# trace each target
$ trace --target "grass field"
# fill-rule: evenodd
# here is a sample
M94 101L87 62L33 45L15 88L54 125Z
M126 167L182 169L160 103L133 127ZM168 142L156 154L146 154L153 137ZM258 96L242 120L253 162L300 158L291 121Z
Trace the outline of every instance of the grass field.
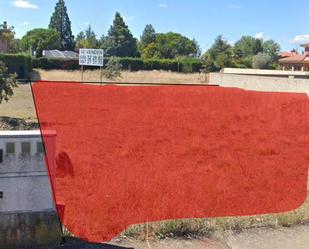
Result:
M305 204L300 208L292 212L282 214L247 217L238 217L214 219L201 219L189 220L171 221L154 223L133 226L123 233L123 236L144 239L147 237L153 237L188 236L194 236L207 235L219 230L238 230L256 227L266 227L291 226L296 224L309 223L309 197ZM2 103L0 106L0 116L6 116L26 119L29 121L36 121L36 116L30 86L28 85L21 85L15 91L15 93L8 103ZM203 75L197 74L182 74L163 72L124 72L122 78L118 81L125 82L142 82L165 83L201 83L205 80ZM47 71L39 70L34 75L35 79L52 80L80 80L80 72L56 71ZM99 71L86 71L84 79L88 81L97 81L99 78Z

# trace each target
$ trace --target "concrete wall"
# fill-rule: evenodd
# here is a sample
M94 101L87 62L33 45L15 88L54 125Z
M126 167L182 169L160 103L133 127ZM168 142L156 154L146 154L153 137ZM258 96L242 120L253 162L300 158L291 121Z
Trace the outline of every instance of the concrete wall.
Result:
M61 228L54 203L52 190L49 175L47 171L44 149L39 131L0 131L0 150L1 154L0 167L0 248L16 248L28 245L37 246L42 245L59 244L61 237ZM53 157L50 162L54 161L55 139L54 134L46 139L46 150L50 152L49 156ZM23 143L27 143L27 154L23 148ZM54 163L51 164L52 174L54 174ZM13 150L8 147L8 144L15 145Z
M273 77L265 76L247 75L243 75L223 73L209 73L209 84L216 84L222 87L235 87L247 90L259 91L272 92L286 92L301 93L305 93L309 94L309 79L297 79L293 77Z
M32 248L36 246L55 245L60 244L61 235L61 231L58 220L57 215L55 211L47 211L43 212L12 213L0 214L0 249L9 249L25 247L32 246Z
M221 73L230 74L248 75L263 76L280 77L284 77L286 78L290 76L294 76L294 78L305 78L309 79L309 72L300 71L282 70L273 70L253 69L248 69L230 68L225 68L221 70Z

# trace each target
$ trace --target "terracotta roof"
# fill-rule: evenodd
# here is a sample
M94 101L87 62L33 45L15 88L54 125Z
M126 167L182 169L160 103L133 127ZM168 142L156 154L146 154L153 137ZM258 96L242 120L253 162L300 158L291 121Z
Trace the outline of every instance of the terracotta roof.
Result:
M307 57L304 55L294 55L292 56L280 59L279 62L294 63L302 63L306 61L306 62L308 61L309 63L309 57Z
M294 55L295 55L295 53L289 52L282 52L280 53L279 54L279 55L281 58L290 57Z

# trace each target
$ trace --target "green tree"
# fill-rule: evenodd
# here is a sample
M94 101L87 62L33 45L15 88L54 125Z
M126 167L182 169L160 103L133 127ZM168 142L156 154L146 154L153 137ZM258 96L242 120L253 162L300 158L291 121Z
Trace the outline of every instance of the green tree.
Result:
M136 57L138 54L137 45L137 41L133 36L128 27L121 16L120 13L117 12L114 19L113 24L109 29L107 37L103 37L103 43L102 47L106 50L106 54L110 56L129 57Z
M56 5L54 13L52 15L49 26L50 29L53 29L59 32L61 40L61 49L66 50L73 50L74 48L74 37L72 34L71 26L71 22L68 15L66 6L64 0L59 0Z
M273 40L268 40L262 43L264 44L262 45L263 49L263 53L265 53L271 56L273 62L274 62L278 60L278 56L281 49L280 45L276 42Z
M146 48L149 44L154 43L155 43L156 37L156 32L154 28L151 24L147 24L143 32L141 37L140 38L140 51L141 51Z
M103 72L105 77L109 79L121 78L121 74L122 64L121 66L119 58L113 56L111 57L110 57Z
M232 47L222 36L218 36L215 40L214 44L212 46L202 57L202 62L206 71L217 71L225 67L232 67L233 65L233 60Z
M147 44L149 45L143 49L141 53L141 57L145 59L150 58L154 58L156 56L157 50L156 43L149 43L151 44Z
M242 36L240 40L235 43L234 48L235 56L238 58L251 57L258 54L258 53L263 51L263 49L262 45L263 41L261 39L257 39L253 37L249 36Z
M13 94L13 88L14 88L18 87L16 78L17 78L16 74L10 74L9 75L8 70L5 65L1 60L0 63L0 105L4 99L4 101L6 101L10 100L9 99Z
M60 49L61 47L61 39L59 34L57 31L50 29L44 29L38 28L27 32L22 38L19 43L19 45L22 51L27 51L32 50L36 52L36 57L42 57L42 54L43 50L54 49Z
M81 48L98 48L99 44L99 41L97 40L95 32L92 29L90 25L89 25L87 29L84 31L79 33L76 37L75 41L76 47L75 46L76 50L77 50Z
M165 58L170 59L179 57L184 56L188 56L195 57L200 55L200 49L196 41L197 40L191 40L188 38L177 33L170 32L165 34L157 34L156 37L155 42L150 43L142 52L142 58L149 58L153 57L158 58Z
M269 69L272 63L272 58L269 54L263 53L262 52L258 54L254 56L253 55L252 67L255 69Z

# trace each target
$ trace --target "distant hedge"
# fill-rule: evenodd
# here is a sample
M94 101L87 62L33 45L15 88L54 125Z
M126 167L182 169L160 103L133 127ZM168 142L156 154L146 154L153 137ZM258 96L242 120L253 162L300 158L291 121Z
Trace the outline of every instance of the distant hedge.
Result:
M27 55L21 54L0 54L0 61L3 61L8 68L8 71L11 73L17 73L19 79L25 79L29 78L30 74L30 73L32 70L32 64L31 57Z
M144 59L138 58L124 57L119 59L123 69L132 71L147 70L163 70L168 71L189 73L196 72L200 72L202 65L199 59L193 58L166 59ZM32 62L32 66L35 68L47 69L48 70L54 69L67 70L76 70L81 68L78 63L78 59L51 59L42 57L44 58L33 58ZM104 58L104 64L108 63L108 58ZM96 69L93 67L86 67L86 69Z
M33 58L32 60L32 64L33 68L37 68L49 70L57 70L55 69L64 70L76 70L80 68L79 64L78 59L51 59L44 57L40 57L42 58Z

